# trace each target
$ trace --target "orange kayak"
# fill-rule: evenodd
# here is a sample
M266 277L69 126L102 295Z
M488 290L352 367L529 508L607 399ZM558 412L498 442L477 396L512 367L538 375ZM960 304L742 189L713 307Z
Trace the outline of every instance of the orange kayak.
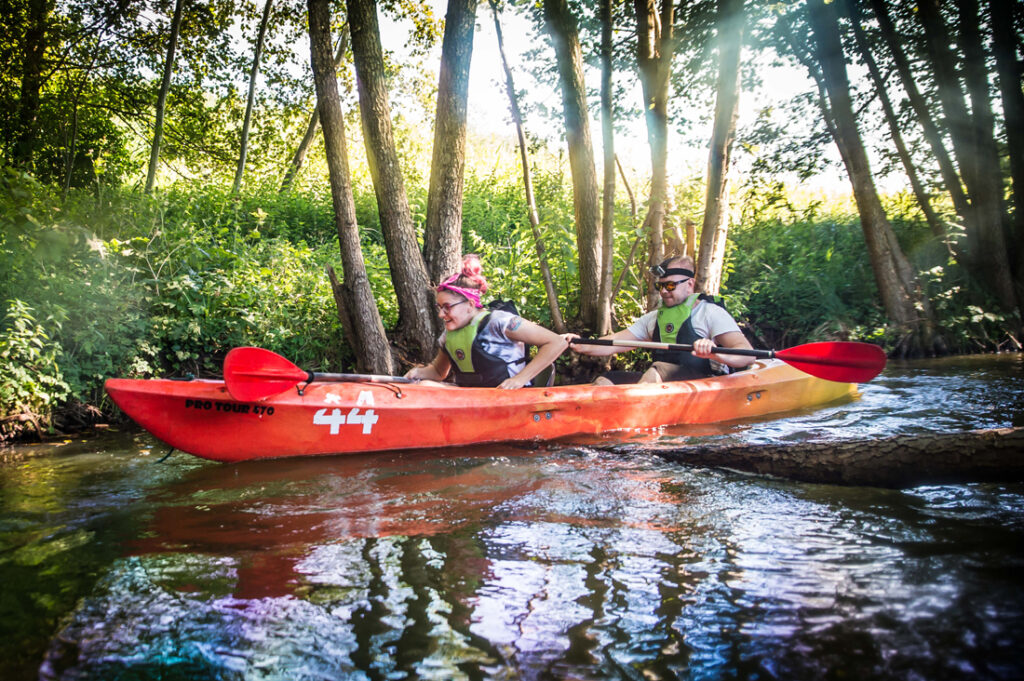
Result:
M104 386L115 403L130 417L157 438L175 448L211 460L229 462L256 459L445 447L507 441L544 441L616 431L684 424L703 424L764 416L827 403L856 393L856 384L819 380L778 360L758 361L750 369L726 376L659 384L601 386L577 385L509 390L445 387L414 384L334 382L315 383L254 402L233 400L222 380L109 379Z

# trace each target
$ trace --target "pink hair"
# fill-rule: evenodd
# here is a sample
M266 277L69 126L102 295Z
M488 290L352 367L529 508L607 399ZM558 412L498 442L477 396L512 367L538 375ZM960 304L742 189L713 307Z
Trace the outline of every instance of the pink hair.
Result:
M436 291L449 290L466 298L478 308L482 307L480 300L481 294L487 291L489 287L488 282L482 274L482 268L479 257L475 254L467 254L463 258L461 271L451 275L437 287Z

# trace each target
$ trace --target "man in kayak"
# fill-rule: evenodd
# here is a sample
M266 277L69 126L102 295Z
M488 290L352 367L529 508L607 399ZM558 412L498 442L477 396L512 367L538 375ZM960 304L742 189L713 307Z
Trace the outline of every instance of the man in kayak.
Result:
M756 358L733 355L720 355L712 352L713 346L750 349L750 345L731 315L711 297L695 293L694 260L688 256L674 256L651 268L651 272L658 278L654 285L661 297L661 307L642 316L626 329L609 335L605 339L629 341L633 340L693 345L692 352L657 350L652 352L655 361L649 369L641 375L636 372L613 371L596 379L595 384L628 383L632 382L653 383L701 378L748 366ZM630 351L630 347L575 344L571 347L578 353L594 356L605 356ZM566 334L567 341L573 335Z
M454 370L456 385L512 389L524 387L540 372L560 356L567 346L567 341L560 336L511 312L485 309L480 297L489 287L482 273L478 256L470 254L464 257L462 269L444 280L436 289L435 297L439 316L446 327L439 340L439 352L429 364L415 367L404 375L409 378L442 381ZM538 349L532 360L527 360L526 345L536 345Z

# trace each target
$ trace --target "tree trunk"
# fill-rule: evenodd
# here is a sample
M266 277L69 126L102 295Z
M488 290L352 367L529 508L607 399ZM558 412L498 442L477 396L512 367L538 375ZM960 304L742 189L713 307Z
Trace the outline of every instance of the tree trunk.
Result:
M153 138L145 188L145 193L150 194L154 187L162 138L166 103L175 57L176 48L180 30L184 0L176 0L170 31L167 53L164 66L164 70L156 106L156 113Z
M644 228L638 233L636 222L637 214L637 208L636 199L620 162L616 154L615 161L630 203L631 230L636 235L619 275L616 279L610 297L611 301L615 299L621 289L626 276L630 272L635 255L643 236ZM635 277L642 287L643 277ZM646 293L641 289L641 298Z
M941 16L938 0L919 0L917 4L919 17L924 28L928 50L934 70L939 98L973 212L973 222L967 226L966 257L964 263L978 280L984 282L1004 310L1009 312L1019 309L1010 271L1005 234L1006 217L1003 204L999 160L992 134L992 115L988 97L987 72L984 55L977 29L977 4L972 0L960 1L961 49L964 60L964 79L971 97L972 113L968 111L961 88L948 33Z
M980 156L977 166L978 197L974 199L985 221L979 245L981 257L989 260L989 248L1002 248L1005 254L994 261L999 272L991 272L991 265L986 266L986 271L992 274L995 293L1007 311L1017 313L1019 331L1024 329L1020 319L1024 306L1024 298L1018 298L1013 279L1013 269L1010 259L1010 220L1007 210L1003 177L1003 163L995 136L995 118L990 97L989 74L991 61L984 46L980 28L980 16L978 0L961 0L957 3L960 13L962 51L964 56L964 77L971 104L971 114L975 143ZM1022 83L1018 81L1017 92L1019 97Z
M71 101L71 128L67 143L63 188L61 202L66 202L70 192L77 153L77 148L79 124L79 105L81 97L89 81L97 56L95 53L83 70L83 73Z
M907 488L921 485L952 484L989 481L1003 482L1024 480L1024 427L962 432L896 436L887 438L834 442L815 442L775 445L700 445L675 448L644 448L668 460L684 464L729 469L774 476L807 483L872 486L890 488Z
M74 163L77 151L78 124L79 108L79 99L81 92L80 88L72 100L71 130L67 140L67 147L65 159L64 176L64 180L61 199L62 203L66 202L70 192L74 167Z
M347 340L356 357L357 372L391 375L394 369L390 350L366 271L358 231L349 169L344 122L331 51L329 0L308 0L311 61L324 137L336 224L345 282L338 284L331 269L332 288Z
M611 333L611 322L613 274L616 174L616 161L614 143L612 65L613 43L612 39L613 27L612 0L601 0L600 7L602 32L601 43L601 105L603 152L603 168L601 272L595 334L600 335Z
M812 0L808 4L814 54L821 69L821 78L828 97L828 109L822 113L830 123L833 134L849 176L875 278L887 315L899 327L902 336L900 354L907 356L929 355L941 349L934 331L933 315L914 272L901 249L879 199L866 153L855 118L841 42L837 8L834 3Z
M664 229L668 188L667 171L668 121L667 108L674 43L673 35L675 8L672 0L663 0L660 14L657 9L655 0L633 0L637 26L637 63L643 92L645 116L652 164L651 188L646 222L650 237L649 264L656 264L664 258ZM648 294L648 308L656 307L660 298L652 289Z
M708 160L708 177L704 218L701 234L699 256L697 262L697 286L701 292L717 296L721 284L728 226L727 213L727 179L729 159L736 129L740 91L740 68L745 16L743 0L719 0L717 25L719 60L719 68L714 125Z
M466 120L470 65L472 57L477 0L449 0L442 48L435 121L435 131L424 238L424 258L428 274L434 282L438 282L459 269L462 252L462 212L465 162Z
M580 318L588 329L597 329L598 320L601 268L601 238L597 183L583 71L582 55L576 20L569 10L566 0L544 0L545 21L555 49L562 95L570 164L573 180L574 211L579 260L580 292Z
M246 109L240 139L240 153L232 189L232 194L237 194L240 189L245 168L249 134L260 62L268 23L273 0L266 0L259 28L250 75Z
M40 105L42 87L45 81L43 73L43 64L46 52L47 29L54 4L53 0L32 0L29 4L27 15L27 26L25 30L19 99L18 99L15 129L14 163L26 167L30 166L33 159L37 135L36 128L36 121Z
M934 236L944 241L947 235L944 226L932 207L930 198L919 176L903 137L893 104L890 100L884 77L872 53L864 32L863 21L857 0L845 0L846 9L851 21L856 43L860 57L867 67L883 110L893 143L906 173L916 199Z
M296 177L304 162L305 157L319 127L319 113L315 106L309 118L305 132L294 153L287 169L278 193L286 193L290 191L294 183Z
M376 197L382 230L399 308L398 344L409 353L411 362L428 361L436 354L434 300L429 286L427 273L417 241L392 129L376 5L375 0L348 0L348 14L366 152Z
M909 60L902 47L904 37L898 33L889 14L885 0L870 0L881 33L891 53L903 87L927 142L938 165L941 176L957 212L967 224L973 224L973 216L962 186L961 180L943 141L943 136L933 118L927 102L917 87Z
M319 124L319 114L317 106L314 104L305 133L294 153L282 183L279 193L285 193L291 190L295 179L304 162L305 157L314 138ZM342 27L333 63L334 73L340 68L348 43L348 28L346 23Z
M516 130L523 172L525 197L527 205L528 217L531 226L552 321L552 328L559 334L567 331L560 309L539 225L539 218L536 205L528 157L527 143L524 131L522 118L516 96L512 73L505 53L501 28L496 0L489 0L495 27L499 52L505 74L506 91L509 98L510 108Z
M1014 0L990 0L993 30L993 51L996 62L1007 140L1007 146L1012 184L1013 218L1008 236L1011 258L1010 263L1016 285L1018 303L1024 304L1024 94L1020 85L1024 80L1024 68L1018 55L1019 23L1015 24L1013 9Z

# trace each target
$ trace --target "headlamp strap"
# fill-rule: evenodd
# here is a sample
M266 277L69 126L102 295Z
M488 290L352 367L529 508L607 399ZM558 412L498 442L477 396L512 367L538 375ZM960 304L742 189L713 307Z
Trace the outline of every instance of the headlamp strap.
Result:
M694 276L694 272L688 269L682 268L672 268L666 269L658 267L660 271L655 273L660 277L663 277L673 275L679 275L692 278Z

